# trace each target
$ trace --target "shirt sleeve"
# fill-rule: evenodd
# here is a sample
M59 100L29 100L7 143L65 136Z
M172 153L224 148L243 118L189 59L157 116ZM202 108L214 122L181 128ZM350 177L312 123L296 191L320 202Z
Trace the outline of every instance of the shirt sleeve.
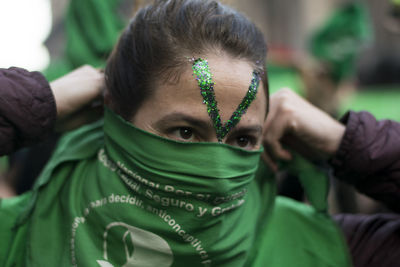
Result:
M334 217L334 218L344 232L352 259L354 267L379 267L383 266L388 267L398 267L400 263L400 215L396 214L357 215L341 214Z
M355 186L357 190L383 203L396 212L400 212L400 123L389 120L378 121L368 112L350 112L343 117L342 122L346 124L346 130L338 151L334 157L330 162L333 168L335 176L340 179Z
M42 74L38 72L29 72L23 69L14 67L7 69L0 69L0 156L10 153L22 147L36 143L45 139L54 127L57 114L55 100L49 84Z

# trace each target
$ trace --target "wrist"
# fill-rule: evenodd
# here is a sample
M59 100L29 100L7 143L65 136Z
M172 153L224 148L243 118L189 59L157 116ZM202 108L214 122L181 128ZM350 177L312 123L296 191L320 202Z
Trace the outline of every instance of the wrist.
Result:
M335 121L330 130L330 132L327 145L326 144L326 149L325 154L327 158L330 158L335 155L339 148L345 132L345 126L339 122Z

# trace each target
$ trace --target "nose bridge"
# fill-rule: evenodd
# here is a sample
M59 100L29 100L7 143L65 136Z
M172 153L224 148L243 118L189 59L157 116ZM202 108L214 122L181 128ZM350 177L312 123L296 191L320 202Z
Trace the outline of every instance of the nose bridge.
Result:
M210 137L209 135L208 140L206 140L207 142L218 143L219 141L217 137L217 135L215 130L214 128L212 132L210 132ZM225 143L225 140L221 140L223 141L219 143Z

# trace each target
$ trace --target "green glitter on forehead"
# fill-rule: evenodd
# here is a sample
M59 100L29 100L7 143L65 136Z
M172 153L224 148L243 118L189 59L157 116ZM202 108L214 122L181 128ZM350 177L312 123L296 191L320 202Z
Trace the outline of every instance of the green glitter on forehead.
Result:
M252 102L256 97L260 81L260 74L254 70L253 73L251 83L247 92L245 96L234 112L230 118L226 123L222 123L218 108L214 90L214 85L211 72L209 68L207 60L199 58L193 61L192 69L195 77L198 82L200 89L201 94L203 98L203 102L207 107L207 111L211 119L216 130L217 137L219 142L222 142L222 139L227 135L229 131L233 128L239 123L242 116L245 113Z

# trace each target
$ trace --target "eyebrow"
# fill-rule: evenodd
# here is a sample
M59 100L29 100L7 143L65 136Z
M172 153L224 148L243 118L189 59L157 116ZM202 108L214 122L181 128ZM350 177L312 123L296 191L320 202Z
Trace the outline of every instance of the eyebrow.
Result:
M258 125L255 125L243 126L238 125L232 129L231 134L239 134L244 133L253 132L257 134L261 134L263 129L262 126Z
M176 112L166 115L156 122L156 127L161 127L172 121L172 122L183 121L187 122L190 124L199 128L206 129L212 126L207 117L207 121L201 120L187 114L178 112Z

